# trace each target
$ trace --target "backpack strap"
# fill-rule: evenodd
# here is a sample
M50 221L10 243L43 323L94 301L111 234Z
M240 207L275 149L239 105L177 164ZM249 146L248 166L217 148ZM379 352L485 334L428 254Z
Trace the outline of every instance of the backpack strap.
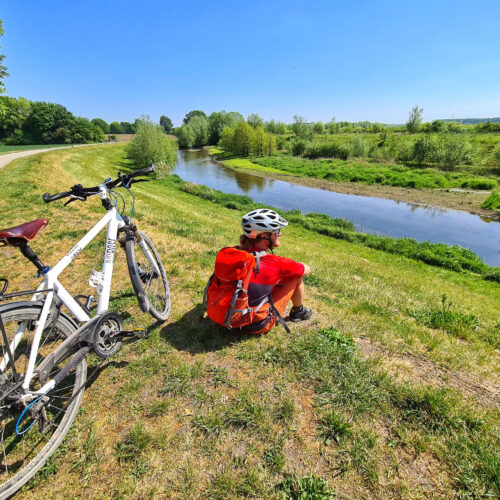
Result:
M230 306L225 316L224 326L231 329L231 321L236 310L236 304L240 291L243 290L243 281L239 279L236 284L236 288L233 294L231 301Z
M203 301L203 307L206 311L207 308L208 302L208 289L211 284L215 274L211 274L213 275L210 277L204 290Z
M256 262L256 264L254 269L256 274L259 274L260 270L260 259L262 256L267 254L267 253L264 249L263 251L257 252L250 252L254 255Z
M285 329L288 334L290 334L291 333L289 328L287 324L279 312L276 308L273 301L272 294L269 294L269 298L270 308L275 318L275 322L279 322Z

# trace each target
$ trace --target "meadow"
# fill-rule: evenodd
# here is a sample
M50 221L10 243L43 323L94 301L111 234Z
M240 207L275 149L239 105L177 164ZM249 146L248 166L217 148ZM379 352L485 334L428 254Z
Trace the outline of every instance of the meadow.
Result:
M230 499L235 498L421 498L500 496L499 355L500 349L499 284L474 272L449 269L369 247L355 240L333 238L301 223L298 213L285 230L279 254L310 264L313 272L307 278L307 305L314 309L312 321L291 326L290 336L280 327L261 337L244 336L218 328L202 316L202 295L218 249L238 241L241 200L235 199L232 207L188 191L174 177L133 186L136 199L134 216L158 248L169 277L172 296L172 317L160 326L140 312L128 278L124 255L117 255L111 308L123 314L127 327L149 327L151 339L130 343L104 365L91 357L89 383L80 412L63 446L17 498L182 498ZM96 199L63 208L62 202L43 204L41 194L60 191L74 184L93 185L121 171L134 169L121 143L55 151L20 159L0 170L4 194L0 200L4 228L37 218L49 218L50 224L32 245L49 265L66 253L103 210ZM104 236L78 257L61 281L75 293L90 293L85 284L89 272L101 266L96 260L104 244ZM12 290L35 285L34 271L13 248L3 249L3 274L11 280Z

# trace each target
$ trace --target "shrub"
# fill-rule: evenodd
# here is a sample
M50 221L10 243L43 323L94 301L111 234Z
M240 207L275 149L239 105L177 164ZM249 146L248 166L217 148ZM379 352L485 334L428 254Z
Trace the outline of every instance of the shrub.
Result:
M305 152L307 145L306 141L303 139L296 139L296 140L292 142L292 154L296 156L302 155Z
M321 157L330 158L336 158L344 160L347 160L351 154L351 150L349 146L332 143L313 143L305 150L304 155L309 158L317 158Z
M140 168L144 168L153 162L157 168L157 177L163 177L168 173L175 164L176 156L176 144L167 137L162 127L153 123L148 116L143 116L140 120L136 136L127 146L127 151L128 155L136 164Z
M369 148L369 146L367 142L363 137L362 135L357 135L351 144L352 156L357 157L363 157L367 155Z
M494 188L497 184L496 180L492 179L471 178L473 179L467 179L461 182L461 188L466 188L478 190L490 190Z
M500 209L500 194L496 192L494 192L485 200L481 206L486 209L493 210L495 210Z
M484 274L483 278L486 280L490 281L494 281L500 283L500 267L495 267L497 268L491 268Z

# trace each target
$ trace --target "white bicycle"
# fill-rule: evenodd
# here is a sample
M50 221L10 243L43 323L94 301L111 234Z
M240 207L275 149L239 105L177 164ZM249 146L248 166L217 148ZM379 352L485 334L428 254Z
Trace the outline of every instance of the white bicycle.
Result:
M45 203L69 197L65 205L74 201L86 201L89 196L98 195L106 214L53 268L46 267L28 244L49 223L45 218L0 231L0 243L17 247L37 268L43 280L36 290L5 295L8 281L0 293L0 300L26 294L33 294L31 301L10 302L0 305L1 350L0 357L0 499L9 497L25 484L42 466L59 445L70 428L81 402L87 376L86 355L92 351L102 358L107 358L117 352L125 337L147 337L145 330L124 331L119 314L108 310L115 252L117 241L125 250L130 278L142 311L148 312L159 321L165 321L170 313L170 296L167 278L158 253L150 239L135 226L118 208L119 194L114 190L122 186L130 192L132 184L147 180L135 178L154 172L154 166L127 174L119 174L116 180L109 179L97 187L85 188L78 184L67 191L53 195L43 194ZM91 317L92 296L72 296L58 280L60 274L106 226L107 231L102 270L92 271L88 283L97 289L97 305L95 315ZM63 305L69 310L70 314L60 311Z

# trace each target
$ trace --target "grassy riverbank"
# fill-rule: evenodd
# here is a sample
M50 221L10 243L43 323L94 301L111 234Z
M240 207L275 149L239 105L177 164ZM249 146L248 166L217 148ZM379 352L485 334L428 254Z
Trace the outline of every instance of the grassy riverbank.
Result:
M60 452L18 498L66 498L69 490L74 497L105 498L277 498L285 492L335 489L339 496L358 498L496 495L500 494L498 385L500 328L498 312L500 286L471 273L459 273L320 234L295 223L286 229L280 254L309 263L313 271L307 280L307 303L316 311L310 323L294 325L290 336L280 328L261 338L245 337L223 331L202 318L201 299L218 248L237 241L241 213L181 190L174 179L134 185L137 224L153 239L163 259L171 283L173 315L165 325L156 326L140 312L128 280L123 254L116 263L112 308L125 314L127 326L151 326L152 338L127 345L93 378L75 425ZM61 202L43 205L41 193L59 191L74 184L91 185L132 167L121 144L56 151L19 160L0 171L5 191L0 203L5 227L45 216L51 222L33 245L49 265L69 250L102 211L97 199L63 208ZM80 255L63 282L76 293L86 292L87 273L101 265L95 260L104 245L102 239ZM3 249L4 273L17 287L34 285L33 273L13 249Z
M365 162L359 160L309 159L297 157L281 153L271 157L259 157L239 158L216 147L210 147L210 154L230 168L284 180L313 187L344 193L378 197L465 211L492 218L500 218L500 212L489 204L484 205L492 190L498 186L498 179L494 176L484 177L462 172L443 172L433 168L418 169L397 165L388 165Z

